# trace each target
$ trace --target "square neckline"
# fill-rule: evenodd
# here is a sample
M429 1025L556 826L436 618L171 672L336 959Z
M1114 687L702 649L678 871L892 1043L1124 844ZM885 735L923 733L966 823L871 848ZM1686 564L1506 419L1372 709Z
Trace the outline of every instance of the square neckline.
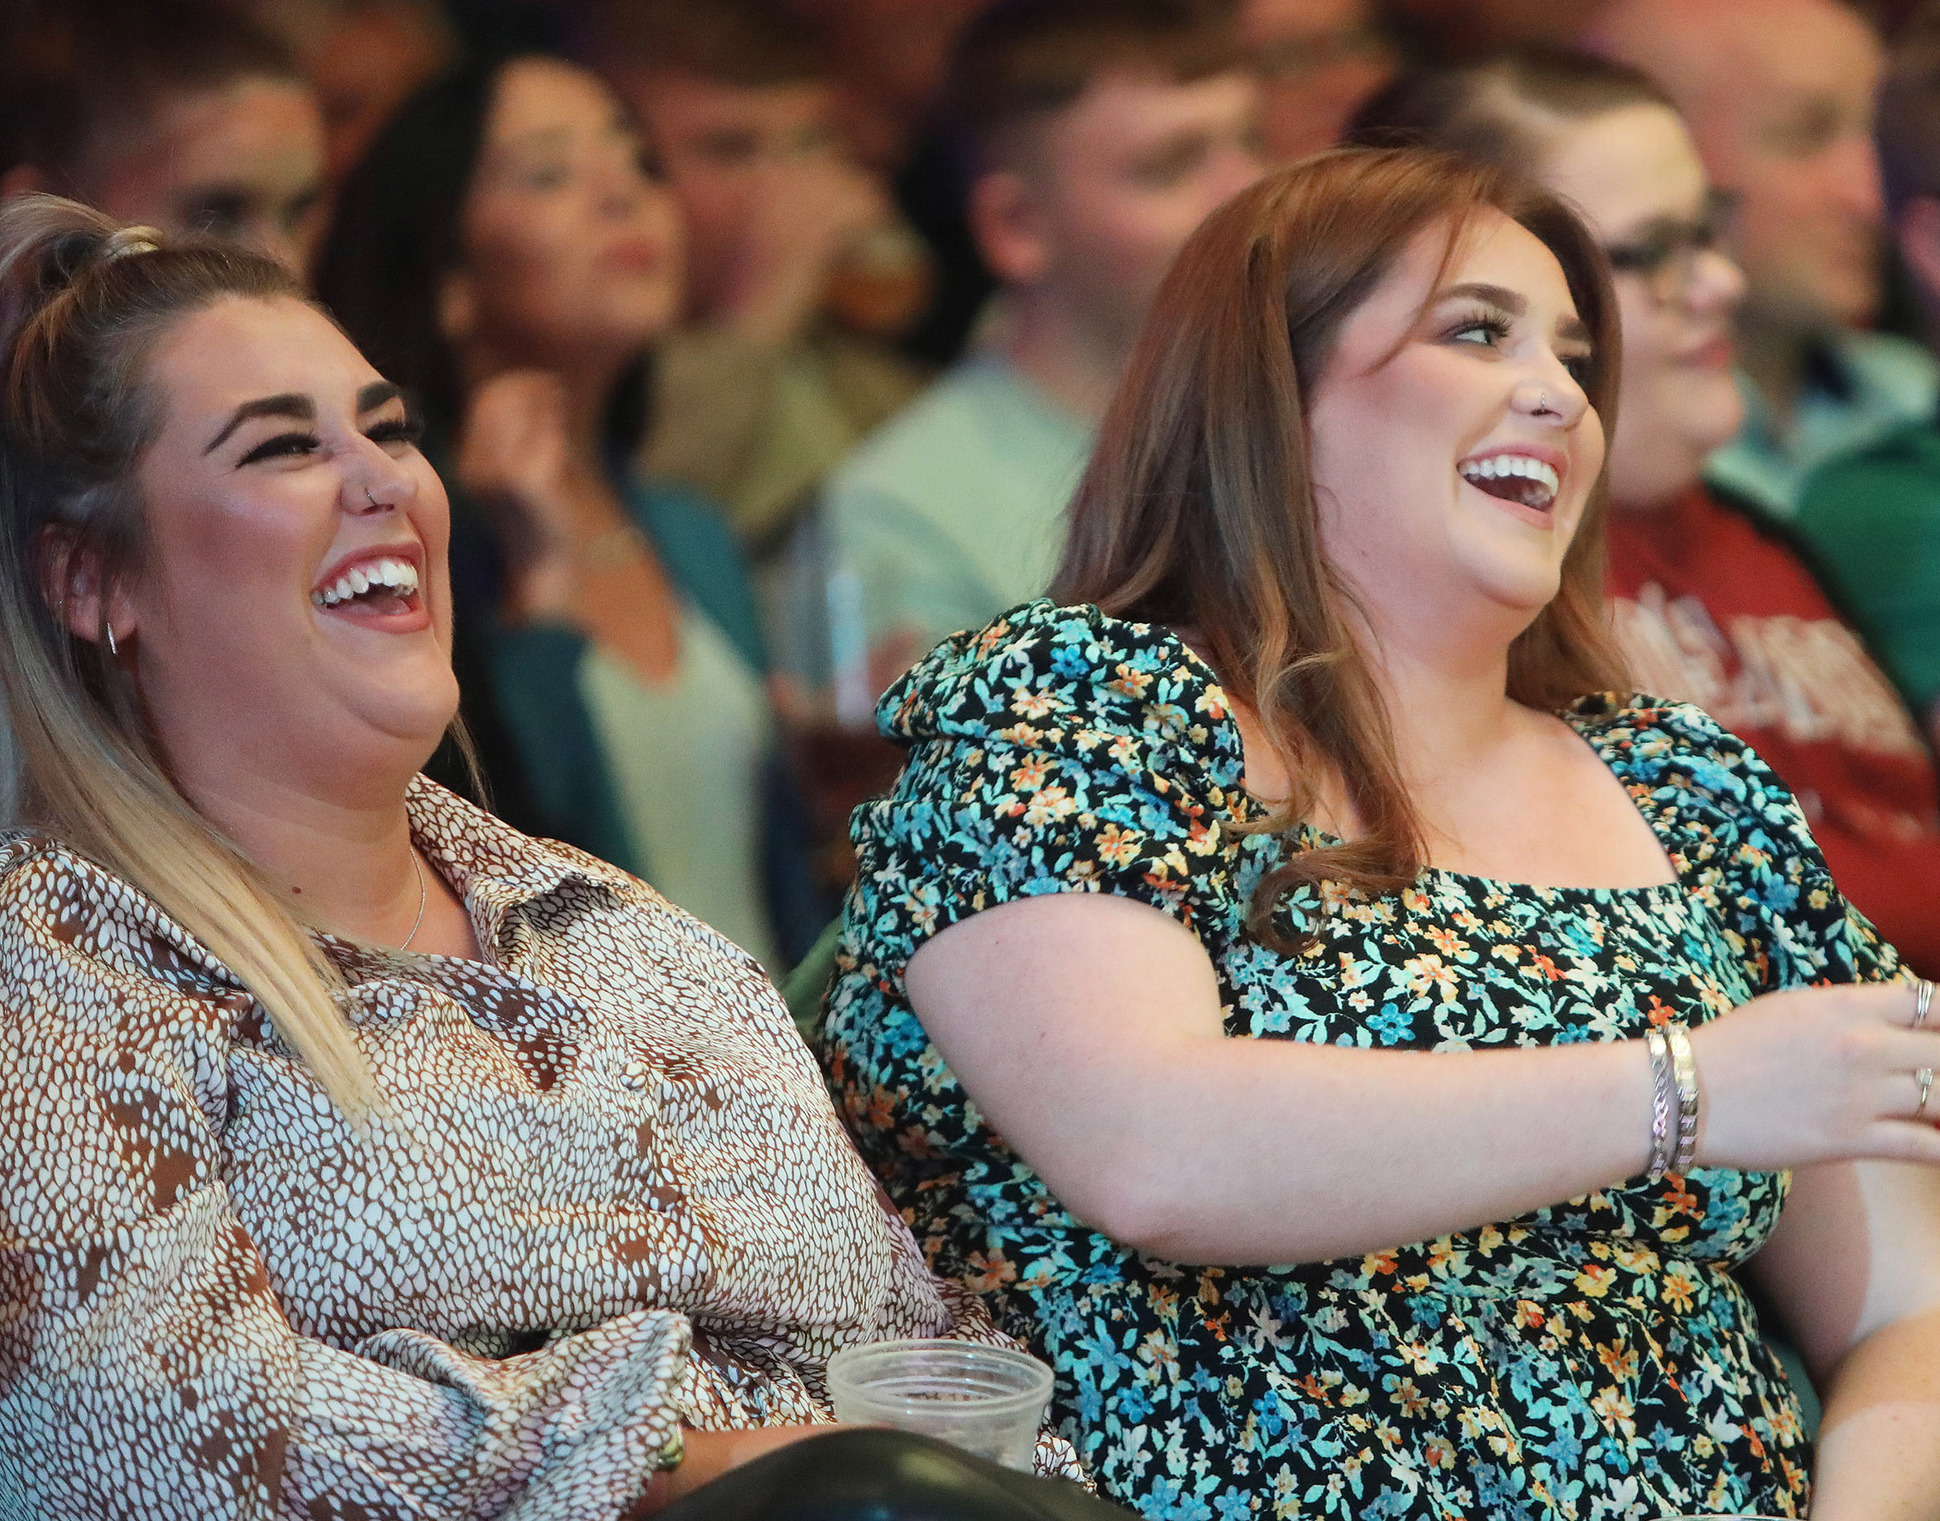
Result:
M1664 881L1618 886L1538 883L1469 873L1424 863L1420 874L1502 892L1609 898L1612 894L1646 898L1670 892L1680 899L1688 896L1685 861L1673 847L1661 811L1651 807L1622 781L1614 751L1593 731L1610 713L1585 714L1584 705L1607 703L1622 711L1630 706L1617 692L1586 693L1567 708L1553 712L1597 757L1651 833L1672 875ZM1222 700L1212 726L1226 730L1232 752L1240 758L1242 777L1235 787L1250 808L1267 809L1244 785L1244 743L1229 696L1209 663L1170 625L1148 625L1174 643ZM1342 837L1303 820L1292 829L1266 838L1299 840L1301 849L1348 844Z

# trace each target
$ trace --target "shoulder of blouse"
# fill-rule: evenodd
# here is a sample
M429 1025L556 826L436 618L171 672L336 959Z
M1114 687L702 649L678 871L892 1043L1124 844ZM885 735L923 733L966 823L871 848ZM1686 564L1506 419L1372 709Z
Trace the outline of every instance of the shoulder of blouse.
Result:
M1700 794L1719 800L1743 801L1755 790L1790 800L1789 792L1747 742L1728 730L1699 705L1642 693L1603 692L1579 699L1564 715L1588 740L1609 754L1620 770L1637 780L1678 777L1695 786Z
M1662 829L1678 840L1689 836L1703 857L1721 867L1770 864L1774 856L1821 859L1796 796L1750 745L1697 705L1643 694L1602 693L1579 700L1565 715L1605 756L1618 778L1660 817Z
M0 832L0 965L17 965L13 954L25 941L50 939L88 951L113 939L125 950L139 948L140 958L160 974L188 973L240 985L223 965L200 941L137 886L104 867L53 834L32 828Z
M1042 598L1013 608L982 628L947 638L887 691L877 706L877 723L886 737L909 746L937 740L1008 744L1028 749L1093 751L1100 741L1135 740L1156 769L1204 770L1218 787L1237 786L1243 771L1242 745L1225 696L1212 670L1167 627L1111 617L1090 604L1065 606Z

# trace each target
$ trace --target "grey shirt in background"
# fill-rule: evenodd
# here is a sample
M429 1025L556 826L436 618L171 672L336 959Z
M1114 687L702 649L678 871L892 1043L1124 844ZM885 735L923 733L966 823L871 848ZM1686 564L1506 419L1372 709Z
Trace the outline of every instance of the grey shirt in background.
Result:
M959 362L908 407L871 436L826 483L820 504L817 553L797 556L791 576L788 649L791 663L808 672L827 667L827 577L836 567L858 587L862 629L872 647L898 635L914 635L920 653L954 631L981 626L998 613L1046 590L1061 552L1067 504L1087 462L1095 431L1090 423L1058 407L1008 360L986 351Z

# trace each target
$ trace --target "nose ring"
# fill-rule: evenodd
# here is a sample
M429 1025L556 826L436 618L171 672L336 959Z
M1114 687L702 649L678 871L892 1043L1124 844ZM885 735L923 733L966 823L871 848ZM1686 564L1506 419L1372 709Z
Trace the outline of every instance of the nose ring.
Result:
M375 500L370 488L367 485L364 489L369 506L374 510L380 505Z

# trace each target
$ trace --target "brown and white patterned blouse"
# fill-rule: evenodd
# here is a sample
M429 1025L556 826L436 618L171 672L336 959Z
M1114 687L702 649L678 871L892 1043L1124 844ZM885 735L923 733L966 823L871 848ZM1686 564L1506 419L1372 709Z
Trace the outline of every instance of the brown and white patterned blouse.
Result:
M464 899L488 963L323 944L350 984L341 1004L395 1119L354 1133L231 975L144 895L42 834L0 834L0 1517L612 1518L639 1492L680 1423L706 1428L829 1420L822 1369L840 1346L904 1334L999 1339L973 1301L936 1281L847 1139L781 1001L751 958L633 878L582 853L525 837L420 778L408 797L415 841Z

